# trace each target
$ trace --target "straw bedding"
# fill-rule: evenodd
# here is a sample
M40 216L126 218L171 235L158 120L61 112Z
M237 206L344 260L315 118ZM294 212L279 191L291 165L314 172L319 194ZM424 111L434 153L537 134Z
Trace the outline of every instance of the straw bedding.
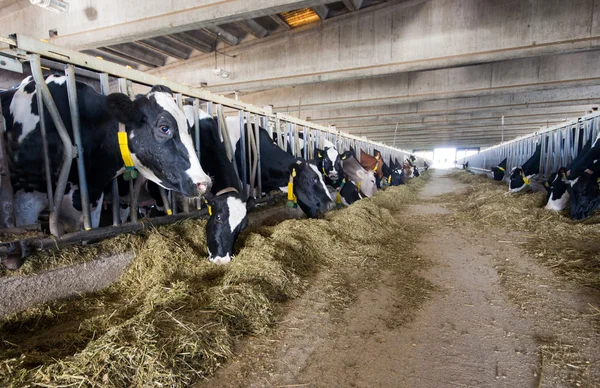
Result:
M443 200L454 204L458 218L482 226L493 226L517 232L525 238L524 248L534 257L557 273L580 284L598 289L600 285L600 215L596 214L586 220L577 222L570 219L567 211L559 213L544 209L546 196L546 192L525 192L508 195L506 183L494 181L482 175L476 175L463 171L458 171L451 174L453 178L470 185L465 192L447 194Z
M307 288L312 275L324 268L342 265L359 265L366 260L408 261L398 249L397 240L415 233L395 214L403 205L416 200L416 192L426 181L422 178L405 185L381 191L373 198L360 201L348 208L328 213L323 220L288 220L273 226L259 227L247 231L239 238L236 259L228 266L216 266L208 262L204 230L205 220L188 220L135 235L122 236L92 248L92 253L81 247L54 252L51 262L55 264L81 260L78 255L94 256L101 252L135 251L135 258L118 283L101 292L34 308L6 318L0 325L0 386L62 386L111 387L185 386L211 373L232 354L234 339L238 336L263 333L273 326L284 301L297 297Z

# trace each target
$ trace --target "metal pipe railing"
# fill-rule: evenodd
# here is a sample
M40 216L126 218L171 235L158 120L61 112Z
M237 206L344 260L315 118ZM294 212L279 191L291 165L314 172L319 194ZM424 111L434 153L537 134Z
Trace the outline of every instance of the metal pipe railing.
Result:
M63 233L60 221L60 211L69 175L73 157L75 152L69 135L63 122L57 107L47 86L41 70L40 56L33 53L30 57L31 72L35 82L37 90L41 93L43 101L56 128L63 145L63 162L60 171L54 195L54 208L50 215L49 225L51 234L59 238Z
M79 107L77 95L77 89L75 77L75 67L70 64L65 67L65 75L67 79L66 84L71 120L71 126L75 145L79 183L79 187L82 211L83 219L83 225L85 230L90 230L92 227L91 220L89 196L85 166L85 158L81 135L79 111Z
M5 131L4 128L4 121L1 109L0 112L0 227L5 228L15 228L15 219L13 199L14 194L11 182L10 172L8 166L8 155L4 138Z

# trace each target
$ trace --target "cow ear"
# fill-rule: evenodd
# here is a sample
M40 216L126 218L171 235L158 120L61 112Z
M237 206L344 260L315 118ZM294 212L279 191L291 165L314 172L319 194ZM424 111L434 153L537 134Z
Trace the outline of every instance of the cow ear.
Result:
M341 160L345 160L349 158L351 156L351 152L350 151L346 151L340 155Z
M107 96L106 101L108 110L116 120L124 124L133 124L141 121L141 113L137 106L138 105L126 95L122 93L114 93Z
M158 92L167 93L171 95L173 95L173 94L172 90L168 87L163 85L155 85L151 88L150 92Z
M315 148L314 152L316 156L318 159L322 159L323 157L323 155L324 151L316 147Z

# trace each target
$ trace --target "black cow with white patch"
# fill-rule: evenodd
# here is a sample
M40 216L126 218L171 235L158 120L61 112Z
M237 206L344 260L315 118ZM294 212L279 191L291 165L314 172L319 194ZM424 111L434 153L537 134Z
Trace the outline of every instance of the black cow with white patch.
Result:
M266 192L277 190L287 192L288 182L291 176L293 180L293 193L297 199L298 205L309 218L314 218L328 210L332 200L330 193L327 189L321 173L315 165L300 158L294 157L277 146L264 128L259 127L259 144L261 156L260 163L261 169L262 189ZM238 171L241 171L241 153L239 144L240 134L240 128L239 117L228 117L226 121L232 145L234 146L235 155ZM250 178L250 166L247 162L246 176ZM247 131L247 124L244 125Z
M511 172L509 178L509 192L514 193L521 191L530 185L530 179L539 173L541 152L541 144L538 144L534 153L521 167L515 167Z
M194 150L192 140L188 132L185 116L175 103L171 89L158 85L153 87L148 94L139 96L132 100L124 94L114 93L106 96L97 92L90 86L77 81L76 86L78 98L82 143L90 202L94 209L92 226L97 226L99 219L99 210L105 187L124 167L117 137L119 122L125 125L130 153L136 168L144 177L168 189L175 190L189 197L199 196L210 188L210 179L202 169ZM49 206L47 201L39 117L34 80L28 76L19 86L1 93L2 110L6 121L6 140L12 184L15 191L15 213L17 226L21 226L36 223L40 212ZM82 216L76 163L72 163L69 180L61 207L61 219L69 232L81 229ZM45 80L64 123L73 141L72 127L66 85L66 77L51 75ZM56 183L62 162L63 146L49 113L45 109L45 116L51 171L52 183Z
M344 176L340 156L334 144L327 140L324 140L324 145L323 149L315 148L314 152L315 158L315 163L320 172L323 174L325 183L330 186L337 187L339 186L338 179Z
M589 217L594 211L600 207L600 133L586 153L575 163L571 167L568 178L570 185L570 217L577 220Z
M560 211L565 209L569 205L571 183L570 181L571 169L576 175L583 171L578 171L578 167L585 156L592 146L593 141L589 140L574 159L565 167L561 167L558 171L551 174L549 178L544 184L547 194L545 209L549 210ZM571 178L574 179L575 175Z
M498 181L502 181L504 178L507 165L507 158L503 160L496 166L491 169L493 177L494 180Z
M201 109L199 113L200 125L201 165L213 179L213 185L211 191L211 195L207 195L212 214L210 216L206 226L207 244L209 252L209 259L216 264L224 264L230 262L233 254L233 247L238 236L248 225L247 210L246 204L241 197L241 185L234 168L233 162L228 159L224 143L222 143L217 123L218 122ZM189 125L193 127L194 114L192 106L184 106Z

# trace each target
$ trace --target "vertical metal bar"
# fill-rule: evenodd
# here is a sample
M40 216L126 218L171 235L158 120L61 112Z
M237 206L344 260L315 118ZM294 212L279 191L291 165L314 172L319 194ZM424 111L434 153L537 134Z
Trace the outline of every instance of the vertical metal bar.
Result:
M209 116L213 117L213 103L210 101L208 101L206 102L207 106L207 112Z
M310 144L308 131L306 126L303 127L304 148L304 154L303 156L305 160L308 160L309 159L308 154L309 144Z
M246 148L244 118L244 111L240 110L238 114L240 129L240 138L239 142L240 144L241 166L242 185L242 189L244 194L244 199L248 199L249 195L247 175L247 161L245 156L246 154Z
M257 185L257 196L258 198L262 197L262 176L261 163L260 140L260 128L258 115L255 115L255 132L256 154L257 171L256 175Z
M294 139L295 151L294 156L299 157L301 157L301 153L300 142L299 134L298 125L294 123L293 127L294 129Z
M138 208L137 199L139 196L135 192L135 188L134 181L133 179L128 182L129 183L130 199L130 220L134 223L138 222ZM119 91L124 94L128 95L131 99L132 96L129 92L126 78L119 78L118 83ZM169 205L165 203L165 209L167 209ZM164 190L161 186L158 188Z
M65 69L68 100L71 118L71 123L75 145L77 153L77 165L79 180L79 186L83 220L83 225L85 230L92 229L89 197L85 165L83 145L82 143L78 102L75 75L75 69L73 65L68 64Z
M4 121L1 109L0 111L0 228L8 228L15 227L14 202L14 192L11 184L10 173L8 165L8 156L4 139L5 134ZM40 98L38 98L38 107L40 106L39 103ZM51 186L50 188L49 194L51 191Z
M38 108L38 113L40 120L40 128L42 143L42 151L44 162L44 171L45 177L49 211L51 214L54 210L54 195L52 187L51 167L49 158L49 154L47 136L45 116L45 110L42 95L42 93L36 85L36 97Z
M183 211L186 214L190 213L189 212L189 202L187 198L180 193L176 192L173 196L175 200L179 197L183 198L182 199L182 203ZM175 96L176 102L178 106L179 109L185 114L183 111L183 97L181 93L176 93ZM196 148L196 153L198 154L199 147ZM196 141L198 142L200 138L196 137ZM186 126L187 124L187 118L186 120ZM184 129L187 130L187 128ZM174 208L176 207L175 205Z
M65 191L73 157L74 152L72 142L60 115L59 111L45 82L41 69L41 63L40 56L36 54L30 54L30 61L31 70L37 89L42 95L44 103L55 126L63 144L63 161L56 186L54 197L55 202L54 207L54 211L50 213L50 231L54 236L59 237L62 233L62 229L60 221L60 207Z
M195 132L195 147L197 156L200 161L201 154L201 141L200 139L201 135L200 130L201 132L199 115L200 105L200 101L194 97L192 107L193 105L194 134ZM195 205L197 210L201 210L201 201L198 196L195 200ZM207 103L207 110L212 111L212 103ZM208 114L212 117L211 113Z
M282 143L283 143L283 132L281 128L281 120L278 118L277 117L275 123L276 123L275 127L276 135L276 143L280 148L285 150Z
M120 198L118 189L118 185L117 176L111 180L111 187L112 201L111 205L112 213L113 226L117 226L126 221L120 219ZM110 94L109 77L107 73L101 73L99 76L101 92L102 94L106 95Z

